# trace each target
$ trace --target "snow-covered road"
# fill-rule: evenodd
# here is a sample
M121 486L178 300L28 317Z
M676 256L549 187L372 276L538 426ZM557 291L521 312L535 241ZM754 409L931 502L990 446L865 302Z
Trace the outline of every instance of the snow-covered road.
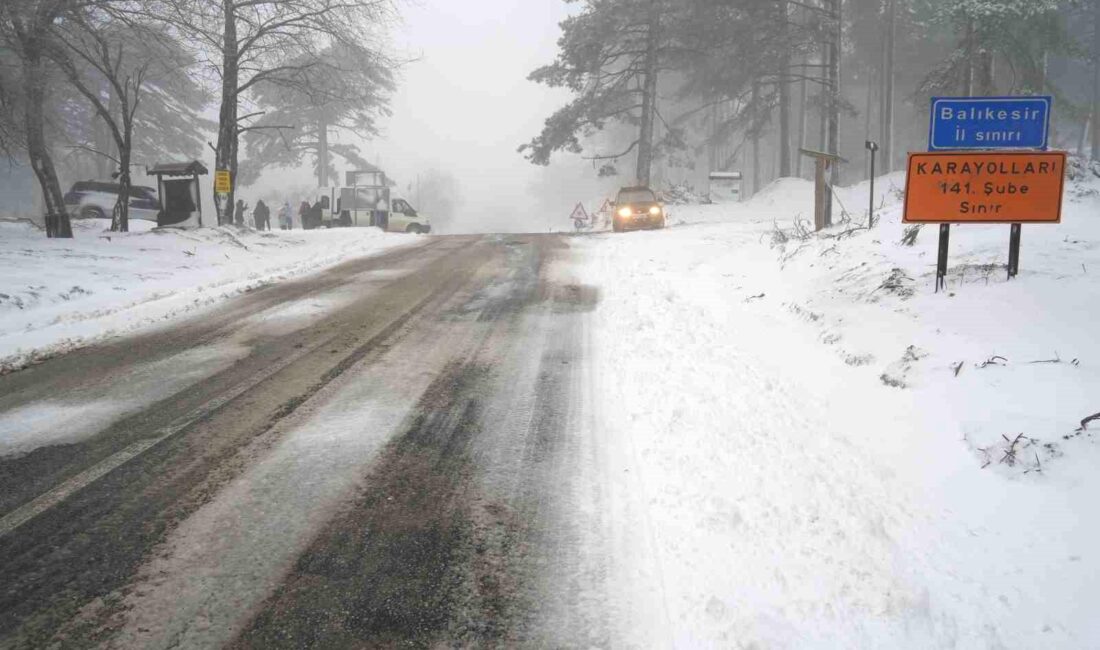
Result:
M608 640L598 568L577 555L597 534L576 517L577 505L592 501L583 455L594 437L585 423L586 323L599 294L575 281L568 243L557 236L435 238L422 247L350 262L313 277L261 290L171 328L67 355L0 379L6 427L13 432L0 465L6 498L0 516L0 642L33 645L64 639L73 644L137 647L309 644L325 647L381 642L427 644L450 638L471 645L499 643L602 644ZM178 368L192 347L203 361L155 391L144 378ZM594 598L576 598L582 587Z
M399 646L1081 648L1100 644L1093 604L1100 601L1100 527L1091 518L1100 453L1089 427L1076 428L1100 390L1100 340L1090 334L1098 289L1073 268L1099 266L1094 193L1075 196L1063 231L1029 231L1023 273L1015 282L966 276L991 265L998 232L959 235L949 295L932 296L925 250L896 243L902 231L886 178L882 221L873 233L840 227L813 237L790 228L808 196L806 185L786 180L745 205L676 208L676 224L666 231L623 234L442 237L253 291L187 320L71 353L0 378L0 646L212 647ZM998 327L1029 308L1041 313Z

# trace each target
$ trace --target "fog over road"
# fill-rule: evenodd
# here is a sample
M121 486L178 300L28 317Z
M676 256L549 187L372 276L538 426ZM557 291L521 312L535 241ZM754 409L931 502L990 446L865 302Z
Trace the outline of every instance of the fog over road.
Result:
M423 238L421 245L349 262L301 281L267 286L185 322L62 357L0 379L0 426L23 431L0 457L0 646L191 647L351 646L461 644L603 645L609 641L599 595L605 568L600 552L600 493L591 425L586 323L599 292L572 279L568 238L551 235Z

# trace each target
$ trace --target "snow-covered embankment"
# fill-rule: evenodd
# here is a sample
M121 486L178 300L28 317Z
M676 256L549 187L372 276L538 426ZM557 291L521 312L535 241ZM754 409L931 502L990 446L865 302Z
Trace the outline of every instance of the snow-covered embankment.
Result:
M416 242L415 236L384 234L375 228L261 232L235 228L222 228L194 230L150 229L147 222L134 222L135 233L109 233L106 220L74 221L75 239L50 239L27 222L0 222L0 373L112 336L122 334L190 312L268 283L289 279L356 257Z
M589 260L584 281L600 287L593 345L601 405L599 432L608 439L616 586L623 635L641 647L659 639L686 647L1091 647L1100 643L1100 627L1093 605L1100 600L1100 527L1094 515L1100 480L1100 420L1084 427L1080 421L1100 408L1100 181L1081 173L1068 186L1063 225L1024 227L1021 275L1006 279L1008 226L956 227L953 232L947 293L933 294L937 232L926 227L911 247L902 243L900 174L878 180L879 222L873 230L856 228L866 220L867 184L837 193L852 219L816 236L793 224L812 215L812 187L804 181L783 180L740 206L677 207L676 226L664 231L576 239Z

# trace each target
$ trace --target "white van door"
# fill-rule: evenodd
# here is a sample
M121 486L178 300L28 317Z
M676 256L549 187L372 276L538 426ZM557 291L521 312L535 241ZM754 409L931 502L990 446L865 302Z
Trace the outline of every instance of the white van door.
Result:
M388 228L389 232L408 232L410 225L416 222L415 212L409 204L404 199L394 199L391 206Z

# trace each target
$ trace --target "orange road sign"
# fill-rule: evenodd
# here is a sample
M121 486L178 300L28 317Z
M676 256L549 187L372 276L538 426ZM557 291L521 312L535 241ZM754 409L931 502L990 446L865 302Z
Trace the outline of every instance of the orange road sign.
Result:
M1065 152L1006 152L977 153L909 153L903 223L1060 223L1066 159Z

